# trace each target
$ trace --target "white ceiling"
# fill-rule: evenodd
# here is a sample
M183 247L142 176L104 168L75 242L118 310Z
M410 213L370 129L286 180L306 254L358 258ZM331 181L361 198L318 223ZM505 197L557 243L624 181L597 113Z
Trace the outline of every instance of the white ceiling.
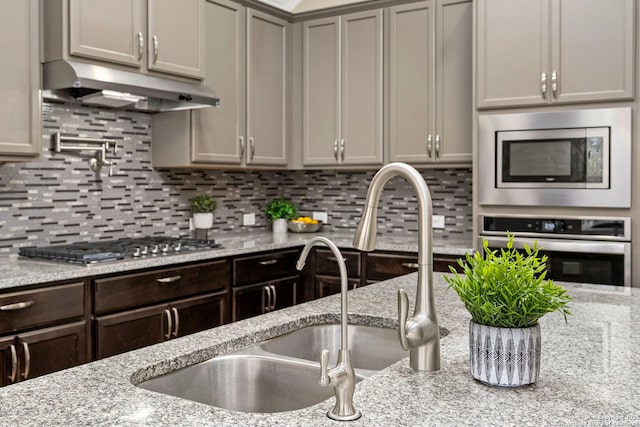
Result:
M362 2L368 0L257 0L259 1L289 12L296 13L306 12L316 10L332 7L356 3Z

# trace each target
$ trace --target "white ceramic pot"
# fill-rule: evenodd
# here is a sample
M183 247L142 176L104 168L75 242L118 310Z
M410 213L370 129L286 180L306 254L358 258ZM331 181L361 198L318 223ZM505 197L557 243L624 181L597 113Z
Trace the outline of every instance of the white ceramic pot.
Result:
M281 218L279 219L273 220L273 232L276 233L287 233L287 219Z
M212 228L213 224L213 213L193 213L193 219L194 227L197 229L208 229Z
M540 364L541 344L540 328L538 324L529 328L504 328L492 327L478 324L471 321L469 329L471 374L476 379L486 384L499 386L514 387L535 383L538 378Z

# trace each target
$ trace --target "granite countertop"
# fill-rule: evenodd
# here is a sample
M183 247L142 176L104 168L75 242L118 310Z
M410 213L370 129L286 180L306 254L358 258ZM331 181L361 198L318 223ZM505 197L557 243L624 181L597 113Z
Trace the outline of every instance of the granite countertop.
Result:
M119 273L133 270L165 266L176 264L213 259L291 247L301 247L314 236L321 235L331 239L341 248L352 248L353 233L342 232L320 233L287 233L281 237L265 230L247 233L216 234L215 240L222 244L222 248L166 256L150 257L143 259L131 259L88 266L22 258L16 255L0 258L0 290L49 282L79 279L91 276ZM417 252L418 247L417 236L389 235L379 235L376 250ZM453 255L462 255L473 249L473 243L463 240L434 241L433 248L434 254Z
M431 373L416 373L410 370L407 358L357 383L354 404L363 413L362 418L349 424L354 426L481 425L555 426L598 425L640 425L640 298L636 289L603 286L564 284L574 298L568 325L560 313L551 313L541 319L542 353L540 378L537 384L517 389L490 387L477 382L469 375L468 348L468 314L455 293L447 288L442 274L434 273L434 284L439 323L451 332L441 340L442 370ZM164 426L253 425L270 426L297 425L339 425L324 415L333 406L333 398L302 410L270 414L238 413L141 389L133 384L252 344L310 324L336 321L340 309L339 294L73 368L0 389L0 425L121 426ZM415 273L354 290L349 293L350 322L390 327L396 326L396 293L399 288L406 289L413 303L417 277Z

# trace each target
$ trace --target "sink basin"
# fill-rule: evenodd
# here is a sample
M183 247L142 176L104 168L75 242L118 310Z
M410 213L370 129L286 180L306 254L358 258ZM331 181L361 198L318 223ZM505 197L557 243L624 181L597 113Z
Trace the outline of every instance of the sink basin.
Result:
M409 356L409 352L402 349L398 339L396 330L369 326L355 325L348 325L348 331L349 345L354 369L377 371L383 369L400 360ZM327 324L306 327L264 342L259 345L263 350L272 353L313 361L319 361L320 353L324 348L330 351L330 366L335 366L337 356L341 341L341 330L339 324Z
M243 412L257 412L270 413L294 410L308 407L325 400L333 396L333 387L321 387L318 383L319 367L313 363L254 355L233 354L217 357L201 363L163 375L139 384L141 388L191 400L229 410ZM363 379L359 376L356 381Z

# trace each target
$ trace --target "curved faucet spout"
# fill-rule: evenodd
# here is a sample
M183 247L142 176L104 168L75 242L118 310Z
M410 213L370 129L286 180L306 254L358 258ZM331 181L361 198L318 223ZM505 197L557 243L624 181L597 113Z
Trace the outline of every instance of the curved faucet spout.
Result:
M401 344L405 349L410 348L410 365L416 371L434 371L440 369L440 353L439 332L433 288L432 219L432 200L427 184L416 169L404 163L395 162L385 165L373 177L368 190L362 217L356 231L353 243L358 250L371 251L375 249L377 225L377 213L378 205L383 188L390 179L397 176L405 178L412 186L416 193L418 205L418 274L417 293L413 318L408 318L408 298L402 289L398 293L399 317L399 336Z

